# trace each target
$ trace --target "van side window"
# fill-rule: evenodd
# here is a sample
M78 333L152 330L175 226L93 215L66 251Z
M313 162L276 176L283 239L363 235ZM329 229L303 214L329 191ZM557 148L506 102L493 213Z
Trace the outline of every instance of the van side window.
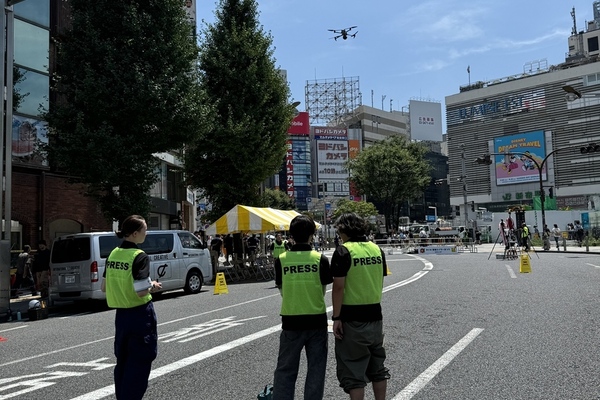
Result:
M164 234L159 233L155 234L148 234L144 242L138 246L143 250L149 255L156 254L161 254L170 253L173 251L174 241L172 233L166 233Z
M178 235L182 244L182 247L188 249L202 249L204 248L201 242L193 235L189 233L183 232L179 232Z
M108 257L112 251L112 250L121 245L123 239L119 239L115 234L108 236L101 236L98 238L99 242L100 254L100 258L104 259Z

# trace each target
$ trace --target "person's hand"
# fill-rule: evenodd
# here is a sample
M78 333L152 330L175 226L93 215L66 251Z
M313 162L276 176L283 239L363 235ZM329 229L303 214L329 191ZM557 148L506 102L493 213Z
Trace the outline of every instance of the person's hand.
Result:
M333 329L334 337L341 340L343 337L343 326L342 321L338 320L334 321L333 322Z
M153 285L151 289L150 290L151 292L162 289L162 283L157 281L153 281L152 284Z

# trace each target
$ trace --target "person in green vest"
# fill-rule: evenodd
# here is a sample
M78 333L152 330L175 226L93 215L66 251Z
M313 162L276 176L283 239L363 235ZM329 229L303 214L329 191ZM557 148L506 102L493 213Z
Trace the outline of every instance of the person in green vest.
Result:
M282 238L282 234L277 232L274 242L269 246L269 250L274 259L279 257L281 254L290 249L290 247L287 240L283 240Z
M152 361L157 357L157 320L152 301L151 293L162 288L162 284L149 278L150 266L148 255L136 245L143 243L146 237L147 225L143 217L136 215L131 215L124 220L117 236L123 239L122 244L111 252L107 259L101 288L106 294L108 306L116 309L114 350L117 361L114 371L115 389L116 399L132 400L142 399L147 388Z
M527 223L522 223L521 234L521 247L526 250L524 251L528 251L530 250L529 239L529 229L526 224Z
M337 375L340 385L352 400L363 399L366 385L371 381L375 400L386 399L387 381L390 377L389 371L384 365L386 354L383 345L383 331L381 301L384 277L387 273L385 254L377 245L367 240L368 224L363 218L354 213L341 214L336 223L336 228L343 242L332 255L331 266L333 281L332 299L333 303L333 331L335 339L335 350L337 365Z
M326 305L324 297L326 285L332 282L332 278L327 257L313 250L310 244L316 229L314 221L309 216L301 215L294 218L290 224L290 234L296 242L289 251L282 253L274 260L275 282L280 291L282 298L281 312L282 328L277 365L274 375L273 400L285 400L294 399L296 382L302 350L305 349L308 366L304 387L304 399L316 400L323 399L327 358L328 340Z

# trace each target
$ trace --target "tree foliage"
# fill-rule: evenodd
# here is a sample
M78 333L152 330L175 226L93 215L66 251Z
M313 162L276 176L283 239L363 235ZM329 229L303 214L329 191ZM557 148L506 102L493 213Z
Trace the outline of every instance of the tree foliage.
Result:
M348 167L351 173L351 180L355 185L360 194L366 195L369 200L382 205L384 214L386 218L386 229L390 221L398 221L400 207L405 201L415 199L422 195L425 188L429 183L431 179L430 175L431 167L428 161L424 157L426 150L421 144L411 142L403 136L394 136L365 149L355 158L348 162Z
M293 117L293 109L289 102L289 89L283 77L275 66L271 36L265 33L259 24L256 0L221 0L217 7L215 23L204 28L201 39L200 65L201 83L211 110L210 127L206 126L201 135L188 145L185 159L187 180L191 185L203 189L214 210L224 213L237 204L260 205L259 184L279 170L284 156L288 128Z
M295 202L284 192L280 190L275 190L267 188L261 196L259 205L262 207L269 207L282 210L291 210L295 208Z
M333 220L337 219L341 215L345 213L355 213L360 216L367 220L371 217L377 215L378 211L374 204L370 202L362 201L353 201L346 199L340 199L337 203L336 209L333 214Z
M147 215L150 209L149 191L157 179L157 160L152 154L179 149L193 137L202 120L201 91L194 70L198 49L193 39L193 28L187 20L180 0L70 0L71 12L71 26L65 33L56 39L58 43L57 71L53 79L53 89L57 94L58 100L45 115L49 123L49 158L53 167L72 176L74 181L85 183L88 194L97 199L106 218L120 220L133 213Z

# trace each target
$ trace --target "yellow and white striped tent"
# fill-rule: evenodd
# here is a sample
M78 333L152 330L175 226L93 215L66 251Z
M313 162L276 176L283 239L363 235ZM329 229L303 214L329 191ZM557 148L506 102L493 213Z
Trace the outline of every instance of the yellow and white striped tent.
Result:
M285 231L289 230L290 222L296 216L301 214L292 210L280 210L269 208L263 208L237 205L229 211L206 229L206 234L209 235L233 233L257 233L275 231ZM318 229L320 225L316 224Z

